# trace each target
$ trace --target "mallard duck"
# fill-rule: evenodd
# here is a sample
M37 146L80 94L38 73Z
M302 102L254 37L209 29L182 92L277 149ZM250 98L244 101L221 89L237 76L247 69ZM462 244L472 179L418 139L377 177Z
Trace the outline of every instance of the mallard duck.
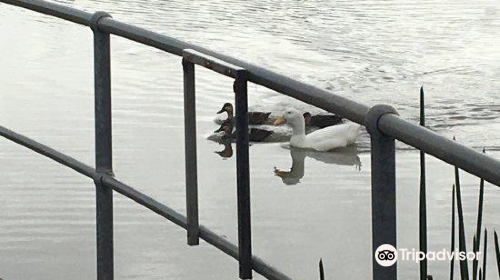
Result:
M267 130L255 128L249 128L249 141L254 142L260 142L265 141L265 139L269 137L274 132ZM234 140L236 139L236 135L233 131L233 124L231 120L227 120L222 123L222 124L220 128L214 131L214 133L224 132L224 133L221 138L223 140L227 140L229 139Z
M298 111L294 109L288 109L282 117L278 117L274 124L279 125L287 122L292 128L293 132L290 141L290 145L294 147L313 149L319 151L325 151L332 150L336 148L343 147L354 143L359 135L361 126L354 123L347 123L331 126L317 130L306 135L305 132L305 123L303 115Z
M273 119L268 119L271 114L270 112L248 112L248 122L250 125L254 125L271 124L276 120ZM234 109L232 104L230 103L225 103L221 109L216 113L219 114L226 112L227 114L227 119L225 120L233 120L234 116Z
M312 126L320 128L324 128L330 126L336 125L342 123L342 118L336 115L330 114L326 115L312 115L308 112L307 112L303 114L305 121L306 128L308 126Z

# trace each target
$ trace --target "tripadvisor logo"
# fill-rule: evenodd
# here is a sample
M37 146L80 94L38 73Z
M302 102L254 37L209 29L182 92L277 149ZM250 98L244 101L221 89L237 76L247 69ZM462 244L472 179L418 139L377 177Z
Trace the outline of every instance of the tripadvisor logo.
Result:
M398 250L390 244L384 244L379 246L375 252L375 258L378 264L385 267L392 266L398 259L401 261L414 261L417 263L425 259L432 261L438 260L441 261L449 261L453 259L464 260L479 260L481 252L461 252L457 250L449 252L444 249L441 251L436 252L434 251L430 251L425 254L424 252L417 251L414 249L409 250L409 249L402 248Z
M384 244L380 246L376 250L375 254L375 258L378 264L385 267L391 266L397 261L397 257L398 253L396 249L392 245L388 244Z

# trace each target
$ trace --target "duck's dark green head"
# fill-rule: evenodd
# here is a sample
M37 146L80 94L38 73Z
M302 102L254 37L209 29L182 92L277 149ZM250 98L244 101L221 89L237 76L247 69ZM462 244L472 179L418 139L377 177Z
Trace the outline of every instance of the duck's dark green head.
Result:
M225 112L232 114L233 112L233 105L230 103L225 103L221 109L216 113L219 114Z

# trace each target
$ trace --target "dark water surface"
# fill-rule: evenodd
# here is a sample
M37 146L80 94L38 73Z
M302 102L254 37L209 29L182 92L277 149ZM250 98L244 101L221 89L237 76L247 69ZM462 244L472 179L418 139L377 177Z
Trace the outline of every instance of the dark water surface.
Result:
M456 136L458 141L479 150L484 146L493 157L500 158L500 105L498 98L500 91L500 3L496 1L377 1L115 1L59 1L88 11L107 10L117 19L242 58L366 104L392 103L404 117L416 122L418 117L418 88L426 86L429 127L448 138ZM371 279L370 157L366 150L368 143L364 134L356 151L330 154L290 150L279 144L258 144L250 147L254 252L296 279L317 279L317 261L323 257L327 279ZM88 28L0 3L0 123L71 155L93 166L93 79L92 36ZM7 280L95 279L95 196L92 182L44 158L2 139L0 143L1 188L0 205L0 277ZM182 71L180 58L112 36L114 156L117 177L184 213L184 185ZM184 231L119 195L115 195L115 237L116 279L236 279L238 266L231 258L203 243L197 248L186 247ZM197 74L198 140L201 222L236 243L236 221L235 158L223 159L213 151L224 150L223 146L205 139L215 129L214 114L222 104L232 99L231 80L200 69ZM401 149L398 153L398 247L418 248L418 152ZM428 205L429 249L437 251L449 247L452 168L429 157ZM315 109L252 84L249 91L251 105L278 113L289 106L311 111ZM464 174L463 194L468 240L472 240L477 208L477 178ZM500 189L486 184L484 226L500 230ZM419 265L409 262L399 262L400 279L417 279ZM437 280L447 278L448 262L430 262L430 270ZM487 279L496 279L491 250ZM275 167L283 172L280 178L274 174Z

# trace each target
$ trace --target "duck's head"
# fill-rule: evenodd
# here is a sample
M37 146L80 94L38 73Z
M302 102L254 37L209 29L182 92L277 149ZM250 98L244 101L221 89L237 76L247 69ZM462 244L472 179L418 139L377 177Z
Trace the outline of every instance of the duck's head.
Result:
M233 113L233 105L230 103L225 103L223 106L217 113L218 114L225 112L229 113L228 114L228 115L232 115Z
M307 112L306 111L303 115L304 119L306 125L309 125L311 121L312 116L311 113Z
M215 130L214 133L218 133L222 131L223 131L225 135L227 135L231 134L233 130L233 126L231 122L232 121L227 120L222 123L219 129Z
M274 125L279 125L284 123L288 123L290 126L295 127L299 127L304 125L304 116L297 110L292 108L285 111L285 112L282 117L278 117L274 123Z

